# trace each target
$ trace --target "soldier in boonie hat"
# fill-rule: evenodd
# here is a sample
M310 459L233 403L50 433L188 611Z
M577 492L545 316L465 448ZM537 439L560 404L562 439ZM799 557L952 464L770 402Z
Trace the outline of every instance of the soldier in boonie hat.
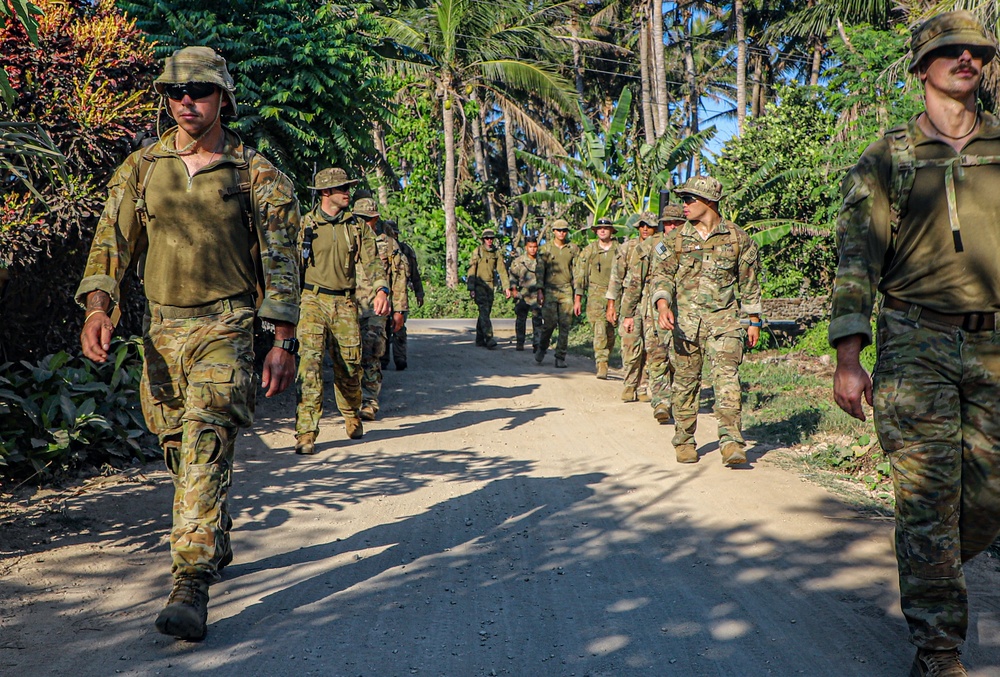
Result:
M562 219L557 219L553 221L551 227L553 231L558 230L562 230L569 231L569 224L566 220Z
M488 228L483 231L481 238L482 240L491 239L495 239L497 236L495 230Z
M612 235L617 234L617 227L610 218L602 217L594 221L592 225L583 227L581 231L591 230L595 231L600 228L608 228L612 230Z
M237 112L235 94L235 83L227 68L225 59L211 48L203 46L189 46L176 51L165 60L163 73L154 80L154 89L158 94L179 100L183 96L185 85L192 99L202 98L194 95L200 90L195 85L207 84L216 86L221 90L229 104L229 110L225 115L235 117Z
M349 179L346 171L341 168L327 168L319 172L316 176L314 182L315 185L308 186L309 189L317 191L334 188L349 188L359 183L359 179Z
M697 176L689 179L679 188L674 191L680 196L691 195L703 198L708 201L718 203L723 196L723 189L721 183L717 180L709 176Z
M374 200L370 198L363 198L356 201L353 208L353 213L366 219L377 218L380 216L377 206Z
M669 221L685 221L686 218L683 212L683 206L678 204L667 204L663 209L659 220L660 222Z
M995 57L997 50L996 40L988 33L980 22L969 11L952 11L935 16L913 28L910 41L910 63L907 70L911 73L916 71L925 57L936 50L946 47L967 47L973 55L982 58L983 64L987 64Z

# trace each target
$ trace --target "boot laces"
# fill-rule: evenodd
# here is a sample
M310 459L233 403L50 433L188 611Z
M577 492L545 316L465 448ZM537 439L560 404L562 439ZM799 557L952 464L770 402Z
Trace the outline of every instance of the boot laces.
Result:
M168 599L167 605L177 603L192 606L198 606L203 598L206 597L202 583L193 579L180 579L175 584Z
M967 673L959 658L959 654L957 648L952 650L932 651L922 651L921 660L927 667L927 671L925 674L929 677L966 677Z

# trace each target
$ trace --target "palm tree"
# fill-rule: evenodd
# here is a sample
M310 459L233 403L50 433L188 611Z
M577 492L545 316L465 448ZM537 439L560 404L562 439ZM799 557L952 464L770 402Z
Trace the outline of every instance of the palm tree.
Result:
M551 38L539 8L521 0L509 0L493 3L476 0L436 0L426 6L404 10L383 20L388 37L403 45L430 55L437 63L428 67L410 64L410 68L425 69L432 80L440 106L445 145L443 204L445 215L446 285L453 289L458 286L458 242L456 208L457 161L456 114L463 115L462 107L475 92L484 101L491 101L511 117L519 117L526 123L531 117L519 102L527 92L552 102L567 112L571 112L575 95L573 86L549 66L528 56L533 53L536 59L548 49Z

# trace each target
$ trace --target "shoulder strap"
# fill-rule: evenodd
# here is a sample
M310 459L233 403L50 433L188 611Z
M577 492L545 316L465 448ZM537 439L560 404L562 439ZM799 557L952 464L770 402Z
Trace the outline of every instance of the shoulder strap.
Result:
M257 153L255 149L244 146L243 161L235 166L238 184L219 190L220 195L224 200L235 194L240 202L240 210L244 227L256 235L251 244L251 257L254 262L256 279L255 302L258 310L264 299L266 281L261 254L268 249L263 230L258 222L259 214L257 196L253 190L251 178L251 161Z
M891 232L890 251L894 253L901 219L907 214L908 199L914 183L916 168L915 147L908 125L891 129L885 134L889 144L891 164L890 187L890 218Z
M740 247L735 224L731 224L730 235L732 246L734 250L734 259L738 262L740 254Z
M149 181L150 177L155 166L156 157L150 153L143 153L140 157L139 163L136 174L137 179L136 188L136 197L135 210L141 225L145 230L148 218L148 212L145 200L145 194Z

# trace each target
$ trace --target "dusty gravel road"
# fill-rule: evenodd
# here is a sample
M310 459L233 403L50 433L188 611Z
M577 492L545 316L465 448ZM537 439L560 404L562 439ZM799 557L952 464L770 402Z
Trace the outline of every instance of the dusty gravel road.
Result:
M37 516L38 541L0 549L0 675L197 675L443 676L808 675L903 676L912 657L898 607L889 522L863 518L835 497L753 452L745 469L724 469L715 444L701 439L701 463L679 467L669 444L671 429L654 423L648 405L619 402L620 382L594 380L591 363L570 355L568 370L553 370L551 354L541 367L506 341L491 353L472 345L472 334L456 324L424 323L424 333L411 336L410 370L386 373L382 415L360 443L345 440L340 417L329 414L314 458L292 454L293 395L260 403L258 429L240 440L234 499L236 561L212 590L209 637L200 645L174 641L157 633L152 625L169 589L167 546L169 480L155 463L138 476L65 498L63 513ZM968 660L976 675L1000 675L1000 577L993 562L978 562L969 572L973 601Z

